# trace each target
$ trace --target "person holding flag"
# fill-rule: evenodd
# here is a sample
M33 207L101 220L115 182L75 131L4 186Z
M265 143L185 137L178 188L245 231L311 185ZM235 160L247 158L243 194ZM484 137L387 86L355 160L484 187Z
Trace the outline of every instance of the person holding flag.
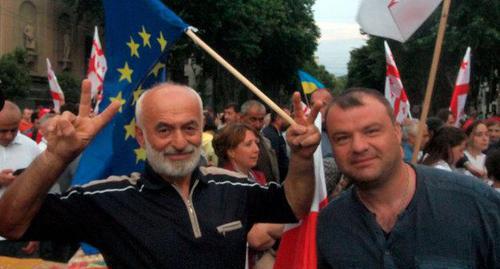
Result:
M317 238L319 268L500 268L500 194L488 186L470 177L433 168L405 163L401 151L401 130L395 119L389 102L376 90L361 88L352 88L336 97L327 109L326 124L333 150L340 169L355 185L343 193L322 210L318 219Z

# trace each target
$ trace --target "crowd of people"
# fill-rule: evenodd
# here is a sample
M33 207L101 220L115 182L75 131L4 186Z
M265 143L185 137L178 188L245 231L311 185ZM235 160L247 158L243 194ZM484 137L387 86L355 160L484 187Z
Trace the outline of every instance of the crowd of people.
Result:
M291 99L292 106L279 105L297 123L291 124L257 100L248 100L242 104L228 103L221 114L204 105L198 94L187 86L171 83L160 84L142 94L136 106L136 139L147 152L146 169L141 174L117 175L82 186L70 187L71 174L67 170L91 139L117 112L119 104L113 103L99 115L92 115L88 82L84 80L78 112L75 106L63 107L60 116L50 112L39 114L6 100L0 115L0 235L23 242L0 240L0 255L32 255L34 242L45 240L65 243L62 248L52 247L52 252L64 252L58 259L67 259L69 250L74 251L76 242L86 242L98 247L110 268L272 268L285 223L296 222L308 212L314 193L313 154L318 145L322 150L329 205L319 214L317 242L319 268L423 268L427 265L443 268L499 268L500 262L500 119L497 115L486 120L464 119L459 127L447 109L442 110L424 124L422 147L419 151L417 164L410 164L418 134L419 120L407 119L401 125L395 121L391 106L378 91L354 87L335 97L327 88L318 90L310 97L311 111L306 115L297 92ZM313 123L318 113L322 119L322 128L318 130Z

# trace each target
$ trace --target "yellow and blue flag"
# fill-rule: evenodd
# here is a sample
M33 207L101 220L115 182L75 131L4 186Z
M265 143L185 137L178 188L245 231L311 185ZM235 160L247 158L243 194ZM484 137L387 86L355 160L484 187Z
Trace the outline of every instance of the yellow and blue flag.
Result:
M140 0L128 1L104 0L105 18L106 53L108 64L108 69L104 83L104 95L100 104L99 111L103 111L113 99L121 102L120 110L110 123L100 132L83 153L80 163L73 181L73 185L80 185L93 180L105 178L111 175L125 175L135 171L142 172L146 158L145 150L138 145L135 138L135 104L143 91L158 82L165 80L166 68L165 62L168 50L176 40L190 27L158 0Z
M304 94L310 94L316 91L316 90L325 88L325 86L315 78L309 74L299 69L298 74L300 79Z

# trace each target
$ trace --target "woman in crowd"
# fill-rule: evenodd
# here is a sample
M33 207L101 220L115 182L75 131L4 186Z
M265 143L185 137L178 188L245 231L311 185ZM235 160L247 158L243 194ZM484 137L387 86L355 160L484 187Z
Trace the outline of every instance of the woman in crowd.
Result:
M476 177L486 179L487 175L485 164L486 155L482 152L487 149L489 145L488 129L486 125L483 121L474 121L466 130L465 132L467 136L467 146L465 152L466 162L465 160L464 166L467 170L466 173L476 176Z
M466 134L460 129L455 127L445 126L436 132L427 145L425 149L422 164L433 166L433 167L449 171L455 170L457 162L464 156L464 152L466 145Z
M238 172L248 177L248 179L261 185L266 185L266 179L263 173L254 169L257 163L259 154L259 141L258 134L253 128L248 125L240 123L235 123L228 125L219 131L214 138L213 143L214 149L219 161L219 166L229 170ZM274 261L274 257L275 253L272 247L281 236L284 226L283 224L256 223L247 235L247 240L250 247L249 256L249 267L254 269L263 268L272 268Z

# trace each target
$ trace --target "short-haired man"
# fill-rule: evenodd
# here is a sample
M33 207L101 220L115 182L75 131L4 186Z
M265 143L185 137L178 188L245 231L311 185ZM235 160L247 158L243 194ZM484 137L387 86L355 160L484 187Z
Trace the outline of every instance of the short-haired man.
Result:
M51 184L68 163L79 153L119 109L120 104L116 101L94 118L90 118L90 82L85 79L78 117L68 111L52 119L45 133L49 147L15 181L0 200L0 233L13 238L47 238L87 242L97 247L103 255L108 266L114 268L245 268L246 234L254 222L287 222L304 215L309 209L314 191L314 171L311 159L320 139L319 131L312 124L318 108L307 118L300 114L294 119L298 123L288 130L287 139L292 149L292 159L294 163L283 186L273 183L263 186L249 182L246 178L219 168L204 168L198 166L202 132L202 102L196 91L185 86L167 83L158 85L144 93L137 102L136 113L136 134L139 143L145 148L148 162L142 175L114 177L72 189L62 196L45 194ZM300 95L296 94L295 105L300 105Z
M224 112L223 116L225 125L238 122L240 117L239 108L237 104L232 102L230 103L228 103L224 108Z
M400 127L395 121L390 104L378 91L356 88L347 91L333 101L326 114L327 129L340 170L354 182L354 186L332 201L320 214L317 231L319 268L500 268L500 195L491 188L470 177L422 166L411 166L403 161L400 144L401 134Z
M409 122L403 123L402 130L403 137L402 138L402 145L404 153L404 161L411 163L414 150L414 148L417 138L418 134L419 120L409 120ZM421 144L421 149L425 148L426 145L429 140L429 132L427 126L427 124L423 124L423 129L424 127ZM420 151L418 157L420 157L421 153Z
M34 141L19 132L19 126L22 116L19 107L11 101L6 101L4 107L0 112L0 197L7 186L11 184L15 177L13 174L16 170L25 168L40 154L40 150Z
M266 115L266 108L262 103L256 100L249 100L241 105L241 116L240 118L242 122L247 124L254 128L259 134L259 155L256 168L255 169L264 173L267 181L274 181L279 182L280 178L277 157L275 152L271 145L271 143L261 132L264 126L264 119Z

